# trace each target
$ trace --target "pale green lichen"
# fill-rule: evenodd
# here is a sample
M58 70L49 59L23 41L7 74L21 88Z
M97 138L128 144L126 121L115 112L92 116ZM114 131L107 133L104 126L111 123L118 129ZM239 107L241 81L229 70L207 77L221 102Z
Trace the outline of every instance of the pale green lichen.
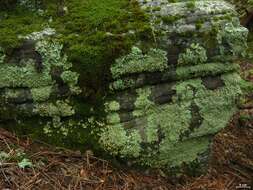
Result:
M151 114L148 115L147 118L148 123L147 128L151 127L152 128L157 127L157 131L159 127L161 131L165 136L165 140L166 139L172 142L179 141L179 135L187 130L188 130L188 126L191 118L191 113L189 109L190 105L189 101L184 103L184 104L179 105L175 104L158 106L151 111Z
M207 64L203 64L190 66L184 67L186 66L177 67L176 70L176 75L174 71L166 70L162 76L165 76L162 78L167 78L172 81L177 80L185 80L191 78L201 77L204 76L209 76L207 75L213 76L224 73L231 72L235 71L239 69L239 67L237 64L227 63L205 63ZM136 88L137 83L138 82L130 77L126 77L128 78L119 79L110 83L110 89L111 91L124 90L130 88ZM167 81L168 80L164 80L163 82ZM140 81L142 80L140 77Z
M1 65L0 70L0 88L9 87L21 87L36 88L40 87L53 85L53 82L51 77L49 73L44 72L42 73L38 73L34 66L34 64L35 64L33 60L28 60L26 65L23 67L16 66L12 66L7 64Z
M19 97L20 97L20 96L22 92L16 89L6 89L5 91L5 95L4 95L6 100L8 101L8 99L15 99Z
M149 164L152 166L160 167L166 165L164 166L168 166L172 168L178 166L179 166L183 163L189 163L198 159L200 155L208 151L210 144L210 138L208 137L199 137L201 138L190 139L186 141L180 142L175 142L173 143L168 141L164 141L161 145L160 151L160 155L159 156L153 155L153 159L147 159ZM156 159L157 156L157 161Z
M178 84L177 89L177 93L178 95L174 101L189 101L193 100L198 107L200 115L203 120L201 126L192 132L190 136L192 138L198 137L206 135L211 135L217 132L225 126L228 122L231 117L235 112L236 106L236 100L241 94L240 86L239 85L240 81L240 77L236 74L227 74L222 77L225 83L225 87L215 90L207 90L203 85L200 80L196 80L186 81ZM237 80L233 81L232 76ZM219 116L222 112L222 117Z
M228 23L220 29L219 30L216 37L219 45L220 52L222 55L226 53L226 51L225 50L229 48L223 46L226 44L229 46L230 53L235 56L244 56L246 55L247 45L247 41L248 31L246 28L242 27L235 27L232 23ZM217 22L216 25L218 25Z
M72 64L67 61L66 55L61 55L62 50L63 46L57 42L44 40L36 42L36 50L41 54L43 61L43 72L37 72L35 65L35 61L31 59L25 60L21 60L24 65L22 67L11 65L5 64L0 67L0 88L7 87L18 87L39 88L48 86L52 86L56 83L54 82L51 76L51 68L54 66L63 67L64 71L62 75L63 80L69 85L72 90L79 93L80 89L78 88L77 83L79 75L76 73L68 70L72 67Z
M173 167L181 165L183 162L188 163L198 159L200 154L207 152L210 145L210 138L227 124L230 118L236 110L236 99L240 96L241 92L239 84L241 78L235 73L222 74L221 78L225 85L214 90L207 89L200 78L183 81L179 81L171 88L177 92L172 98L172 101L161 105L156 104L150 100L152 95L150 86L136 89L136 101L134 102L135 108L132 112L133 118L132 120L136 122L135 130L138 130L141 135L141 140L139 144L146 144L145 148L142 147L137 161L142 164L157 167L168 166ZM113 114L117 115L117 120L108 122L105 130L109 129L117 137L126 139L118 143L119 139L110 142L106 139L109 132L102 134L100 143L105 147L109 147L108 151L121 156L133 157L130 152L127 155L123 154L124 144L130 139L129 135L131 134L133 129L124 128L125 123L120 122L119 114L113 111L120 111L117 105L114 110L112 110L107 114L112 118ZM193 118L192 114L197 111L192 109L193 104L198 107L199 118ZM199 119L199 126L190 126L193 119ZM149 149L149 145L154 148Z
M213 134L217 132L225 126L229 121L232 116L236 111L236 103L242 92L240 88L240 81L242 80L238 74L234 73L232 74L223 75L222 78L225 84L225 87L214 91L206 91L208 92L201 91L197 92L196 96L198 97L195 102L200 109L200 113L204 120L200 128L190 135L193 136L200 136L206 134ZM222 112L222 117L220 116Z
M45 86L47 87L37 88L32 88L31 91L32 97L35 102L39 102L48 100L52 91L52 86Z
M57 66L61 67L65 70L69 70L72 66L71 62L67 61L67 57L66 55L62 55L62 51L63 45L59 43L54 41L43 40L36 42L36 49L41 55L43 59L43 65L46 67L44 68L46 72L49 72L51 67L53 66Z
M105 108L106 112L112 111L116 111L120 109L120 104L116 101L109 101L111 102L106 102L105 104Z
M34 113L37 113L42 116L52 117L52 118L56 116L60 116L65 117L74 115L75 111L71 105L66 101L57 100L55 103L44 103L36 104L34 109Z
M59 43L52 41L50 42L46 40L43 40L36 43L36 50L42 55L44 68L46 70L43 72L50 72L52 67L55 66L63 68L64 71L62 72L61 77L65 83L69 86L71 91L76 94L79 94L81 91L79 87L77 85L79 77L79 74L70 70L72 67L72 63L67 60L67 56L66 55L62 55L62 51L63 45Z
M138 157L140 153L141 149L140 145L141 139L140 135L139 135L138 131L134 130L129 134L127 134L123 127L120 125L110 125L112 126L107 126L105 127L100 135L100 142L106 150L115 155L120 155L124 157L126 156L133 157Z
M135 83L136 82L132 79L119 79L110 84L109 88L113 91L114 90L123 90L127 88L131 88Z
M61 75L61 77L66 84L68 84L68 85L70 88L71 92L76 93L74 94L78 94L81 93L81 89L77 86L79 77L79 74L75 72L69 71L64 71Z
M187 48L185 53L182 53L179 55L178 64L183 65L193 65L205 63L207 60L207 56L205 48L204 48L198 44L193 44L195 43L191 44L189 48Z
M149 100L149 96L151 95L151 91L150 88L146 87L148 88L140 88L136 90L137 94L137 98L134 104L137 109L141 109L145 112L147 110L153 105L155 104ZM133 115L135 115L135 112L133 112Z
M107 115L106 119L108 124L115 124L120 123L120 117L118 113L110 113L112 114L107 114Z
M4 63L5 56L6 56L4 51L2 47L0 47L0 64Z
M137 47L133 47L131 53L116 60L116 63L112 65L111 70L112 75L114 79L118 78L121 76L129 74L144 72L162 71L168 68L167 61L166 52L162 50L158 49L150 49L148 53L147 54L143 54L143 52Z

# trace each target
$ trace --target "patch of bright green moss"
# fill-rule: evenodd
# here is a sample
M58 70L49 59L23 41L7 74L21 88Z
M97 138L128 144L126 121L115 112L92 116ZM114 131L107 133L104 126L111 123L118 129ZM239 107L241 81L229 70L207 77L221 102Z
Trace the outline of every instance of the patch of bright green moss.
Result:
M179 20L183 18L183 16L179 15L175 15L173 16L162 16L162 18L161 18L164 23L167 24L172 24Z
M141 11L136 1L120 0L79 0L81 1L71 0L65 1L64 5L68 10L63 15L59 15L59 4L57 0L52 1L43 1L43 13L39 15L38 11L32 11L21 6L17 6L10 10L4 11L0 13L3 18L0 23L0 45L10 54L13 48L17 47L21 44L22 40L19 36L25 36L31 33L40 31L46 27L50 27L55 29L57 34L57 39L64 45L64 49L69 57L69 61L73 63L75 71L82 72L81 78L79 82L92 88L97 90L106 88L105 82L109 79L110 64L114 62L115 58L127 53L131 48L135 44L141 40L148 41L152 43L151 32L147 16Z
M75 64L74 66L77 70L86 73L81 76L81 81L96 89L105 87L104 82L109 74L110 66L114 61L114 59L123 54L126 54L136 42L144 39L148 39L152 41L151 35L151 31L147 17L140 9L137 2L125 0L107 0L103 1L99 0L81 0L79 1L71 0L66 2L66 6L68 7L69 13L62 17L56 18L52 25L59 33L63 34L61 38L58 38L65 44L70 60Z
M8 51L12 51L10 50L17 47L22 43L23 39L19 38L21 36L25 36L35 31L40 31L45 27L47 22L46 22L45 18L44 18L40 16L35 13L20 7L15 8L8 11L0 11L1 22L0 23L0 46L1 46Z

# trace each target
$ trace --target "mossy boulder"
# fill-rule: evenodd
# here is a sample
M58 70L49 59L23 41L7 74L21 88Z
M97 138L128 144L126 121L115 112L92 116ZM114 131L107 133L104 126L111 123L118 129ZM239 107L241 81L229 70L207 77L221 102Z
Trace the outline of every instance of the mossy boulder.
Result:
M239 56L243 56L246 49L247 29L240 26L238 16L233 7L224 1L194 1L140 0L136 1L120 0L76 0L63 1L59 0L45 1L17 1L14 6L0 12L0 126L11 129L23 134L31 134L36 138L47 139L51 142L69 147L82 148L87 147L129 160L138 164L154 167L174 167L206 158L213 136L226 125L236 109L236 102L241 93L240 78L237 73L238 66L232 61Z
M143 1L139 0L140 5L150 16L150 23L152 27L157 48L144 52L135 46L128 55L120 57L111 67L112 79L110 85L110 94L105 104L107 115L107 125L103 130L100 140L103 146L112 154L124 157L132 157L133 162L154 167L177 167L184 163L201 162L206 159L212 138L218 131L225 127L236 110L236 103L241 93L240 85L241 79L237 72L237 66L232 62L236 57L244 55L247 47L246 41L248 30L240 26L239 20L233 6L223 1Z

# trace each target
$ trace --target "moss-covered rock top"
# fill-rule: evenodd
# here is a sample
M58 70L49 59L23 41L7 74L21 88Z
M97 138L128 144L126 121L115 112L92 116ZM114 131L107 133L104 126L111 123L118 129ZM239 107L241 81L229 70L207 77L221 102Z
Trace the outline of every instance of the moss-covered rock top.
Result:
M85 73L80 80L95 91L104 87L104 81L108 80L109 71L109 67L116 57L129 51L134 44L141 40L145 40L150 39L150 28L147 22L147 16L141 11L136 2L125 0L108 0L104 1L96 0L72 0L68 1L54 0L52 1L20 1L8 5L8 9L1 10L0 15L0 46L5 49L7 56L11 57L13 49L19 47L23 41L23 37L28 35L33 32L39 32L46 28L53 28L56 32L54 38L64 45L64 51L69 55L69 60L73 63L76 70L81 70ZM8 3L1 2L2 6L6 7Z

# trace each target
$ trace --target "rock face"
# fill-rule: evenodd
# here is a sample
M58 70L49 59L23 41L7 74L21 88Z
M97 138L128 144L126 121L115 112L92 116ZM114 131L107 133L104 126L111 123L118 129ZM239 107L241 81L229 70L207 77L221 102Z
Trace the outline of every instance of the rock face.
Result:
M69 1L67 5L60 4L64 13L55 21L50 17L46 27L39 31L35 31L18 37L19 44L10 44L12 37L7 40L0 38L0 126L21 131L28 131L38 137L53 139L57 142L62 138L65 145L73 144L93 146L97 146L111 154L134 161L139 164L155 167L174 167L200 160L205 160L213 136L226 125L236 109L236 102L241 93L240 86L240 76L236 73L237 65L233 63L234 58L244 55L246 47L247 29L241 27L233 6L223 1L206 0L196 1L139 0L137 4L131 5L131 14L127 16L123 15L122 19L128 18L131 23L126 27L126 31L117 30L120 34L101 30L117 27L116 20L101 26L105 20L98 23L96 29L91 25L82 25L82 15L75 15L77 6L74 1ZM96 16L101 11L102 18L113 19L117 14L122 12L123 0L109 1L91 1L92 7L98 13L94 15L90 7L90 14L83 17L89 21L99 22ZM102 98L91 102L87 94L96 95L89 92L89 81L99 77L102 72L102 82L95 82L106 86ZM97 52L117 52L117 47L126 47L131 44L130 52L122 54L115 59L111 54L105 53L110 59L104 59ZM99 7L107 3L114 8L115 15L109 17L112 11L103 12ZM78 27L71 30L71 22L65 22L70 16ZM106 62L111 59L108 67L96 66L97 62ZM113 49L104 49L96 43L101 43L105 46L109 43ZM148 19L139 20L133 23L136 15L141 15ZM143 34L143 23L146 29L150 33L149 38ZM88 26L90 31L87 35L82 33ZM88 69L93 66L98 69L92 73ZM8 17L2 16L3 22L8 21ZM61 43L66 41L70 42L65 47ZM90 64L83 68L84 60ZM133 28L140 25L141 30ZM49 14L41 11L37 14ZM101 109L95 109L98 103ZM8 29L9 24L2 24ZM36 11L36 6L30 11ZM2 35L6 30L0 30ZM21 23L26 22L24 17ZM79 7L87 5L84 3ZM65 28L61 25L67 24ZM88 82L83 81L88 78ZM96 36L92 35L95 31ZM115 45L117 41L121 42Z
M208 151L212 137L228 123L236 108L236 101L241 92L239 86L240 78L236 72L236 67L233 63L232 58L244 52L246 45L247 30L241 26L231 5L222 1L186 1L171 3L167 1L140 1L142 8L150 13L151 24L153 28L158 48L143 52L135 46L131 53L116 60L111 69L113 80L110 84L111 95L106 104L107 112L107 125L100 139L105 148L114 154L134 158L143 164L158 167L170 166L171 167L180 165L184 162L188 163L203 158Z

